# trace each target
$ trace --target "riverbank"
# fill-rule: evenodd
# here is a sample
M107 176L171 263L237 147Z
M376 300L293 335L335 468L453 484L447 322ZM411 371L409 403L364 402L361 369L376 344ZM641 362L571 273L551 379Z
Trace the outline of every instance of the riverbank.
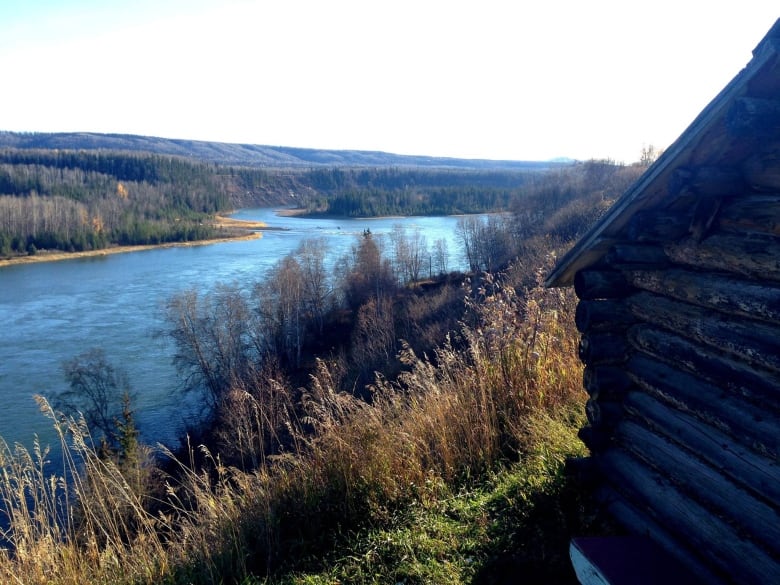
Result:
M265 222L242 220L221 216L216 216L214 222L214 227L227 230L237 230L236 235L219 237L210 239L181 242L171 242L160 244L128 246L114 246L102 249L74 252L40 250L34 255L20 256L0 259L0 268L11 265L68 260L87 257L96 257L114 254L142 251L152 249L206 245L218 243L256 239L262 237L261 230L272 229Z

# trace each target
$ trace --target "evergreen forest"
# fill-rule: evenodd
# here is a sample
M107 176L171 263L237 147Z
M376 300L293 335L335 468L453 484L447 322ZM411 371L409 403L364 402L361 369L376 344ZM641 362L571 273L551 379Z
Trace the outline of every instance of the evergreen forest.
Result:
M541 171L474 170L389 168L347 169L337 168L313 169L304 174L304 182L311 187L310 196L304 198L302 205L308 213L353 217L405 215L449 215L507 211L512 201L521 195L525 186L535 177L541 175Z

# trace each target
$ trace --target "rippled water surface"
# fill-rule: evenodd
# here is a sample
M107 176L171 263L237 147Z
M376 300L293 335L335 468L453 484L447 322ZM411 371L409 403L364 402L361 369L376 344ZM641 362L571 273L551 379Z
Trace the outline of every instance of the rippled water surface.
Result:
M236 218L263 221L282 230L265 231L260 239L187 247L162 248L146 251L0 268L0 436L10 443L17 441L29 444L36 433L47 443L53 439L48 421L38 411L32 397L36 393L49 394L65 387L61 363L93 347L103 347L111 364L125 369L138 398L137 419L145 441L171 442L177 435L185 416L181 409L180 383L171 362L172 348L155 333L163 328L162 307L173 294L195 287L208 289L218 282L255 282L280 257L294 250L304 238L327 237L329 264L348 251L365 228L382 235L398 224L408 228L420 227L430 247L437 238L447 239L451 268L462 268L463 258L455 235L456 217L391 218L357 220L280 217L271 209L247 209L234 214Z

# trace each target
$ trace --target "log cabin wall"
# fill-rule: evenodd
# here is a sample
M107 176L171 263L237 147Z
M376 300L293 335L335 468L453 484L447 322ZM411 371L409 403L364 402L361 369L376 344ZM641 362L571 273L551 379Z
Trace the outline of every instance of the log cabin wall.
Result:
M673 551L707 583L780 583L780 463L780 253L780 197L768 206L766 196L750 191L724 197L705 237L698 241L689 232L692 216L678 222L659 217L654 230L639 230L633 238L615 243L601 261L575 275L575 289L580 299L575 320L581 333L580 357L585 364L584 385L590 396L586 407L589 424L579 434L589 448L598 478L598 494L610 513L635 531L649 534ZM668 229L679 224L687 227L672 239ZM743 212L749 208L761 212L753 221ZM740 222L731 221L738 209Z
M591 472L597 494L605 509L631 532L648 535L694 571L704 583L780 584L780 19L754 52L753 60L665 153L558 265L546 282L550 286L573 284L580 300L575 320L581 333L580 356L585 365L584 385L589 395L586 407L588 424L579 434L592 453L582 467Z

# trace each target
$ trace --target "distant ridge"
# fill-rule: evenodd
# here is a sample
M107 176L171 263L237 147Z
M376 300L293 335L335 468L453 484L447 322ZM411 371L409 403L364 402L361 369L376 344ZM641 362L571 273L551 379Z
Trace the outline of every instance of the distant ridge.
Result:
M556 161L522 161L450 158L412 155L401 155L375 151L345 150L327 150L304 148L214 142L120 134L106 134L82 132L64 133L31 133L0 131L0 148L43 149L139 151L193 158L218 164L269 168L352 167L380 167L391 166L466 169L545 170L567 164Z

